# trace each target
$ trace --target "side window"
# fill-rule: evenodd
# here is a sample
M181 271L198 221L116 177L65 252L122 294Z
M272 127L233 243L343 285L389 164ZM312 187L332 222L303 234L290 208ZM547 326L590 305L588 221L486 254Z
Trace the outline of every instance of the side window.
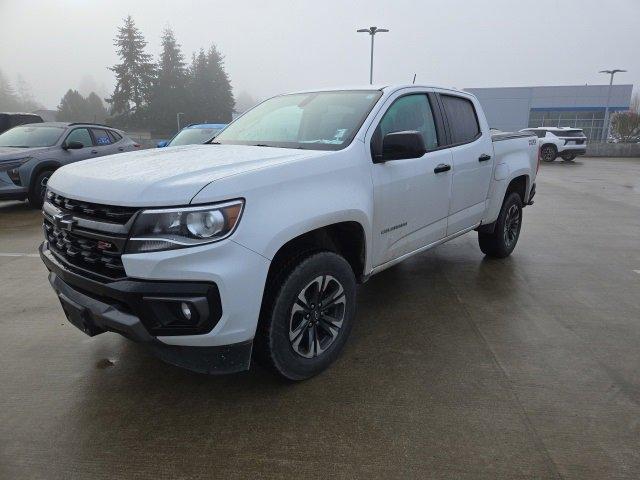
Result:
M76 142L80 142L84 147L88 147L93 145L92 139L87 128L79 128L73 130L67 137L65 141L68 143L75 141Z
M412 130L418 131L422 134L427 150L433 150L439 146L436 128L432 111L428 98L426 94L413 94L401 97L392 104L384 115L377 128L373 140L381 145L385 135L389 133Z
M468 143L474 140L480 133L480 129L475 109L472 102L465 98L449 95L441 95L441 97L451 132L452 142L454 144Z
M117 132L110 130L107 131L112 142L112 143L116 143L122 139L122 138Z
M93 128L92 131L94 138L96 146L101 146L110 145L112 142L106 130L102 129L97 129Z

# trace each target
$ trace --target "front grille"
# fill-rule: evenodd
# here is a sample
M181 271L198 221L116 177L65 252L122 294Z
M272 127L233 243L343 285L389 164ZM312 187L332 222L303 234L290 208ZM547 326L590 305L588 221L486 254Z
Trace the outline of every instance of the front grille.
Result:
M136 213L137 209L128 207L110 206L75 200L66 198L49 191L46 198L59 208L68 212L80 214L94 220L104 220L115 223L124 224Z
M73 200L48 192L47 201L43 209L44 215L44 232L51 252L68 265L97 276L117 279L127 277L121 259L131 222L137 210L133 208L108 206Z

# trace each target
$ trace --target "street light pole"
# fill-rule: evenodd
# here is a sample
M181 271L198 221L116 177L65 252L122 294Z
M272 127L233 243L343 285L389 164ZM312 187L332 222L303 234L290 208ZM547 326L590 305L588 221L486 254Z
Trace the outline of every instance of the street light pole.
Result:
M601 141L605 143L608 139L610 123L609 120L609 116L610 100L612 87L614 76L617 73L626 72L626 70L618 69L611 70L603 70L598 73L605 73L610 75L610 81L609 85L604 119L602 136L601 137Z
M376 33L380 33L389 32L389 30L384 28L380 28L373 26L366 29L358 29L357 32L360 33L367 33L371 36L370 59L370 84L374 83L373 82L373 69L374 47L374 38Z
M180 121L180 116L185 114L182 112L178 112L176 115L177 120L178 132L179 132L181 128Z

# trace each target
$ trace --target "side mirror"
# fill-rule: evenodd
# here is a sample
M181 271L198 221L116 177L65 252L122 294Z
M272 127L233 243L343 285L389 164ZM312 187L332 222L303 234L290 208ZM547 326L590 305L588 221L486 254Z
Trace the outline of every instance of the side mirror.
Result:
M66 150L71 150L80 149L84 148L84 145L80 142L76 141L72 141L67 143L62 147Z
M163 141L159 141L156 146L158 148L162 148L167 146L169 142L165 140L161 140Z
M381 155L376 156L376 163L380 163L392 160L396 160L416 158L422 157L427 152L422 134L417 131L401 131L386 134L383 139Z

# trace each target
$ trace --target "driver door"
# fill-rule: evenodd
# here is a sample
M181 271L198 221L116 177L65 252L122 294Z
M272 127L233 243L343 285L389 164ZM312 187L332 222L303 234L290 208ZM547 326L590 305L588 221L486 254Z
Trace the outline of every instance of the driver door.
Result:
M78 149L68 149L64 150L65 153L62 158L65 164L87 159L98 156L96 150L93 145L93 141L88 128L83 127L79 128L76 128L68 134L64 142L66 144L76 141L82 144L84 148Z
M422 134L427 151L422 157L375 163L372 170L374 197L374 266L378 266L442 239L446 235L447 220L452 183L452 158L450 150L440 148L444 142L444 133L436 102L424 92L417 91L416 93L400 94L394 98L380 119L371 140L381 142L388 133L414 130Z

